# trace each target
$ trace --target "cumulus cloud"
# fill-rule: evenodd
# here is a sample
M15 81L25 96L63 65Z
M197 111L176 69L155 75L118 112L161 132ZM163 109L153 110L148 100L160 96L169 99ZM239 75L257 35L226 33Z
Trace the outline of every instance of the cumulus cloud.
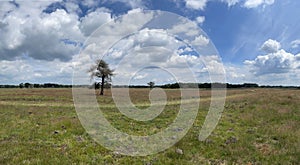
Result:
M281 45L278 41L270 39L266 41L265 41L261 47L261 50L265 51L267 53L274 53L278 51L281 47Z
M208 0L185 0L186 4L186 7L193 9L200 10L204 10L205 7Z
M195 40L193 41L192 42L193 45L198 46L202 46L200 47L207 46L209 42L209 39L202 35L195 37Z
M193 70L204 68L203 61L195 51L174 37L183 38L188 38L190 42L197 46L203 47L208 46L209 40L202 33L197 24L202 24L206 17L199 17L194 21L189 21L186 19L180 19L169 27L164 29L156 28L151 29L143 26L151 21L154 17L154 12L144 12L140 9L134 9L130 11L120 19L115 20L110 26L103 27L100 31L96 32L84 46L82 46L85 40L101 25L112 20L110 11L104 8L90 10L83 16L78 4L72 1L63 2L66 9L54 9L48 12L43 11L53 2L45 1L34 2L16 1L19 5L17 8L13 3L3 2L1 7L0 36L1 40L0 51L1 57L0 66L1 70L0 73L1 77L0 84L12 82L18 83L30 80L40 83L47 82L70 83L72 73L74 68L78 68L82 74L86 74L86 69L98 58L107 51L109 55L107 59L112 68L118 67L118 62L123 62L119 70L116 71L119 77L127 78L133 75L136 68L153 65L164 68L168 68L172 73L176 74L178 81L190 81L194 77L187 73L190 72L189 67ZM190 1L186 4L195 9L204 9L205 5L207 1ZM219 59L208 57L206 70L217 70L212 66L220 63ZM132 1L131 6L139 6L143 4L141 0ZM86 1L82 3L90 7L94 5L93 1ZM78 53L81 48L85 49L86 56L79 55ZM147 75L152 74L146 74L137 75L136 79L142 79ZM135 34L125 39L121 38L133 33ZM111 50L108 50L113 43L116 43ZM175 80L172 77L167 80ZM156 26L154 21L152 26ZM99 38L104 39L99 42ZM191 79L186 78L189 75Z
M0 11L0 17L2 18L10 11L12 11L16 9L18 7L12 3L5 3L1 2L0 9L1 13Z
M173 65L179 67L181 66L174 61L178 61L178 59L184 57L178 57L180 56L178 52L184 53L182 49L178 50L183 44L183 43L172 36L168 35L167 31L162 29L150 29L146 28L141 30L137 33L121 40L116 43L113 48L108 51L108 57L114 58L108 61L117 61L121 56L124 63L124 59L127 64L131 64L130 68L131 67L141 67L149 65L157 65L167 67ZM140 59L137 61L132 61L133 58ZM190 50L189 48L184 50Z
M119 42L122 38L127 36L133 33L135 33L140 29L148 22L153 18L153 12L144 13L140 11L142 10L140 9L134 9L130 11L127 14L120 18L114 21L108 22L110 23L104 24L107 25L100 28L102 29L97 29L85 44L86 46L84 50L85 52L89 54L95 58L101 58L101 56L105 54L107 50L111 47L113 43L115 43ZM130 40L129 41L123 44L120 48L121 50L121 48L125 49L124 45L130 47L133 42L134 41ZM162 42L157 40L155 41L149 36L147 40L155 42Z
M205 20L205 17L204 16L200 16L196 18L196 22L199 24L203 24Z
M244 7L249 8L254 8L262 5L264 6L268 5L272 5L275 1L276 0L246 0L244 4Z
M1 43L0 47L1 59L9 60L13 60L17 57L21 56L25 54L35 59L46 60L51 60L58 59L64 61L71 60L73 55L79 52L81 46L87 37L101 25L106 22L111 21L111 14L109 10L105 8L99 8L94 11L89 11L89 13L80 19L79 16L81 10L77 4L71 1L62 2L66 9L53 9L53 11L45 12L49 5L54 4L56 1L45 1L33 2L17 1L18 7L12 3L8 2L2 2L0 7L1 11L0 31Z
M168 34L168 30L164 29L153 29L145 28L130 36L119 41L108 51L108 55L103 58L110 63L112 68L115 69L117 76L113 78L113 83L120 84L126 83L132 78L140 83L142 83L141 77L145 78L143 81L151 81L147 78L139 75L135 75L135 73L145 69L150 70L145 73L147 73L153 77L157 77L160 82L169 83L166 79L175 81L175 78L161 76L161 73L157 72L153 72L153 74L149 74L152 66L158 67L160 71L166 70L174 75L177 81L184 82L193 82L196 78L191 72L198 73L199 68L202 72L201 73L210 71L212 75L217 72L223 71L222 70L220 59L216 56L211 57L210 55L200 57L191 47L187 46L185 42L179 40L173 36ZM204 48L209 42L209 40L201 34L194 39L195 44ZM203 66L205 62L207 65Z
M299 68L300 64L299 57L299 55L295 55L291 53L289 53L282 49L280 49L280 45L281 44L276 41L272 40L268 40L263 44L262 49L266 51L267 53L266 55L262 55L258 56L253 60L247 60L243 63L251 67L251 70L255 72L254 73L255 75L276 74L283 73L287 73Z
M0 54L1 78L0 83L16 83L23 82L27 80L32 80L36 82L52 82L71 83L71 76L73 71L72 66L74 65L80 69L82 65L90 66L93 59L88 56L81 56L77 55L87 37L102 24L112 20L110 11L105 8L99 8L95 10L87 11L87 14L80 18L82 12L77 3L72 1L60 2L66 7L63 9L52 9L48 11L48 6L57 1L40 1L36 2L28 1L15 1L19 5L9 2L1 2L0 9L0 36L1 40L0 49ZM102 35L107 35L105 42L111 42L115 37L111 32L117 36L121 36L131 30L138 28L150 19L149 14L137 14L135 18L131 18L123 17L116 26L122 26L126 28L119 28L120 32L113 29L104 29ZM141 12L140 8L129 11L129 13L136 13ZM87 47L91 47L93 43L88 43ZM86 70L83 69L81 73L86 74ZM100 53L95 50L96 56ZM129 26L124 25L135 25L137 27ZM150 39L153 43L156 41ZM44 77L40 78L41 74Z
M80 20L81 22L79 26L81 30L84 34L86 36L88 36L93 32L100 26L103 24L112 20L111 15L109 12L104 11L100 9L101 10L97 10L88 14Z
M283 50L279 50L279 51L265 55L259 56L254 60L252 61L245 61L245 64L250 65L252 66L254 70L256 75L260 75L274 73L287 73L292 69L298 68L296 67L296 62L297 62L295 57L294 55Z
M181 19L179 23L173 26L172 28L166 30L170 33L175 34L180 34L185 33L183 34L187 36L188 37L193 37L199 34L200 33L199 28L196 22L192 22L186 19Z
M208 48L210 52L207 56L206 53L200 52L205 58L199 56L187 43L192 43L196 46L201 48L201 50L205 50L206 46L210 46L209 39L205 37L203 33L199 28L196 22L191 21L177 16L173 18L177 21L170 20L170 15L164 15L160 12L145 12L140 13L141 9L137 9L131 11L120 19L107 24L99 30L99 35L96 31L87 43L88 45L84 51L92 57L94 53L99 59L99 54L105 53L104 60L108 62L113 70L114 69L117 76L113 77L113 84L126 84L133 79L139 83L144 83L141 81L154 81L149 77L153 77L163 83L173 83L167 81L195 82L195 76L191 72L198 74L197 70L202 70L204 72L211 72L211 76L214 75L220 77L220 73L224 73L220 60L217 56L211 57L212 49ZM156 23L165 21L170 21L170 23L163 26ZM166 70L172 75L164 76L160 71ZM141 70L148 70L140 74L136 74ZM105 40L99 40L99 38L105 38ZM151 76L145 77L146 73ZM159 17L161 13L164 17ZM182 42L182 38L187 39ZM110 46L109 43L115 43ZM200 74L202 75L210 76L206 74ZM206 77L209 82L210 80Z
M37 59L50 60L58 59L63 60L70 60L73 54L79 50L78 43L84 39L78 25L78 15L68 13L64 10L58 8L55 12L49 13L43 13L43 7L49 5L44 2L33 4L38 7L26 9L29 4L23 4L23 1L21 1L18 8L16 8L2 18L0 29L1 41L0 51L2 59L11 60L15 59L15 58L24 54Z
M141 30L140 30L136 36L135 34L134 41L137 43L142 43L143 48L144 47L151 46L158 46L163 47L171 43L172 41L172 37L167 34L165 30L161 29L150 29L146 28Z

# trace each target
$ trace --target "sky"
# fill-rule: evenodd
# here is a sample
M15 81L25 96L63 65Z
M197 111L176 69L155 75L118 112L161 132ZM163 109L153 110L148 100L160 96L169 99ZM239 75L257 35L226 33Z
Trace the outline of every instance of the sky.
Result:
M96 59L103 58L115 72L113 79L113 84L145 84L150 81L160 84L177 82L214 82L218 81L233 83L257 83L261 85L300 85L300 1L296 0L178 0L88 0L84 1L74 0L54 0L50 1L40 0L27 1L23 0L8 1L2 0L0 4L0 84L39 83L58 83L62 84L83 83L92 83L86 72Z

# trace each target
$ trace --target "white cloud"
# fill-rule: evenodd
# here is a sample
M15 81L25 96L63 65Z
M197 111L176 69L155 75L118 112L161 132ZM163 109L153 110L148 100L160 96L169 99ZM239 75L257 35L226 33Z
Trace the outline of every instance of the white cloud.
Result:
M267 53L272 53L277 52L281 47L281 45L278 41L270 39L266 41L265 41L261 47L261 50L265 51Z
M112 20L111 18L111 14L110 13L99 10L95 10L97 11L92 12L85 16L86 17L81 18L81 22L80 27L81 31L83 32L85 36L88 36L93 32L100 26L103 24Z
M177 81L184 82L194 82L198 75L194 75L190 72L198 73L195 71L204 67L203 63L207 63L206 71L210 71L212 75L219 76L222 71L224 72L219 58L207 56L204 60L195 54L194 50L187 46L185 42L181 41L180 38L188 38L188 43L192 42L197 46L203 47L208 45L209 41L200 30L196 22L188 21L187 19L177 18L180 21L175 21L167 27L163 26L162 28L155 24L157 16L152 13L140 13L141 9L136 9L129 12L129 15L126 15L120 19L107 24L92 36L88 42L88 47L83 51L90 55L92 62L94 57L99 59L99 54L105 53L107 50L107 56L104 56L104 60L110 64L111 68L115 70L116 75L113 79L113 84L126 84L133 79L135 80L139 80L138 83L142 83L142 81L150 81L149 77L153 77L163 83L164 82L176 79ZM155 68L152 66L167 70L175 78L164 76L159 72L154 72ZM147 77L144 77L145 74L135 74L141 70L147 70ZM150 20L155 23L149 25L151 28L143 26ZM106 38L100 42L99 43L99 38ZM206 53L200 52L202 56ZM109 43L114 43L114 45L110 45Z
M255 8L262 5L264 6L268 5L272 5L275 1L276 0L246 0L244 4L244 7L249 8Z
M129 13L125 15L121 18L123 19L114 20L117 22L113 23L110 23L114 26L106 26L100 30L102 31L98 34L99 36L101 32L101 35L109 37L111 36L113 37L127 35L138 30L137 28L139 28L146 23L151 20L153 16L153 12L144 13L142 12L143 10L139 8L136 8L138 9L134 9L127 12ZM123 28L118 28L121 27Z
M200 10L204 10L205 7L208 0L185 0L186 4L186 7L193 9Z
M200 33L199 28L196 22L193 22L186 19L181 19L179 23L175 25L170 29L167 29L168 32L172 34L183 34L188 37L193 37L199 34Z
M224 65L226 72L226 78L227 82L234 83L238 83L253 82L255 79L251 76L249 71L247 67L243 66L241 66L230 64L226 64Z
M115 43L119 42L122 38L127 36L138 31L143 26L152 19L153 15L153 12L144 13L140 11L142 10L140 9L134 9L130 11L127 14L120 18L114 21L109 22L95 32L89 39L86 44L86 47L84 51L93 56L91 57L97 59L102 57L98 55L104 55L108 49L112 46L113 43ZM124 49L126 48L123 46L132 46L130 45L134 43L133 42L132 40L127 41L129 42L123 44L122 47Z
M183 47L185 48L181 48L176 51L177 54L182 54L190 52L191 52L194 50L190 47Z
M239 3L243 3L242 6L246 8L255 8L261 6L266 7L264 6L271 5L276 1L274 0L218 0L218 1L226 3L230 7L235 5ZM186 7L191 9L198 10L204 10L207 5L208 1L209 2L213 0L185 0L185 3Z
M200 62L200 61L199 57L188 55L184 55L172 54L167 60L165 64L163 65L167 68L169 67L180 68L188 66L192 67L193 66ZM186 65L187 64L189 65Z
M78 16L75 14L68 13L64 10L59 9L54 12L48 14L41 11L50 3L42 2L33 4L30 1L28 4L20 1L19 7L13 10L2 18L0 29L1 40L0 53L2 55L1 59L7 59L12 60L17 57L26 54L32 58L48 60L58 59L65 60L70 60L75 53L80 49L76 43L83 40L82 34L78 27ZM32 6L28 6L30 3Z
M150 46L165 46L171 43L172 37L167 34L165 30L161 29L150 29L146 28L141 30L140 30L136 36L135 34L135 42L140 43L145 47Z
M86 16L81 18L77 15L80 11L77 4L69 2L65 2L68 12L62 9L58 9L49 14L42 11L48 7L47 6L56 1L48 1L30 2L18 1L19 7L14 6L11 2L1 2L0 9L0 15L1 19L0 24L0 36L1 40L0 49L1 61L0 59L1 77L0 84L11 83L17 83L29 81L34 83L53 82L70 84L72 79L73 65L84 74L93 61L92 57L99 57L100 52L96 51L97 47L92 48L91 56L81 56L77 55L82 43L88 38L86 37L104 23L111 20L110 11L106 9L102 8L89 12ZM142 9L135 9L127 13L135 13L134 18L126 16L121 20L119 19L116 26L124 27L116 31L114 28L110 29L105 29L100 33L107 39L103 42L110 43L114 43L114 40L128 33L134 32L153 17L151 14L139 13ZM88 43L87 47L92 47L93 43ZM149 42L156 42L148 38ZM115 54L115 56L120 56L120 54Z
M300 39L296 40L295 40L291 42L292 49L293 48L298 48L300 44Z
M148 75L147 73L143 74L136 74L133 79L137 80L141 80L146 78Z
M130 1L126 0L123 0L124 3L130 3L128 4L132 7L130 8L144 8L144 4L143 0L128 0Z
M241 0L221 0L222 2L226 2L230 8L231 5L232 6L233 6L239 2Z
M68 13L73 13L76 14L74 13L82 14L82 12L79 6L79 4L78 4L74 1L66 1L64 2L65 6L66 10L67 8Z
M300 71L300 54L296 55L288 52L283 49L280 49L280 43L273 40L269 40L264 43L262 47L266 52L266 54L257 56L254 60L248 60L244 61L244 65L243 69L246 74L245 80L249 82L253 82L258 83L262 85L264 84L275 85L298 85L296 81L300 79L299 75ZM239 71L234 71L237 72Z
M256 75L284 73L287 73L295 69L299 68L299 55L294 55L285 51L285 50L279 48L281 47L280 43L274 40L269 39L262 45L261 49L265 51L268 54L256 57L256 59L252 60L248 60L244 62L247 65L251 66L253 71Z
M201 57L194 55L189 55L193 50L184 43L171 36L169 36L167 31L162 29L150 29L146 28L131 36L130 36L117 42L112 49L108 51L109 55L103 58L110 63L112 68L116 70L116 75L113 79L113 83L120 84L125 84L133 78L135 80L139 80L138 83L142 83L144 81L150 81L149 77L157 77L160 83L171 83L172 78L164 76L157 72L150 73L153 66L160 68L159 70L166 70L175 76L176 80L182 82L194 82L197 77L197 70L198 70L204 67L203 62L207 63L207 67L206 72L211 70L212 75L216 75L216 73L222 71L222 67L220 67L220 59L214 56L215 57L206 56L205 61ZM209 42L208 39L201 35L199 35L195 40L198 46L204 46ZM150 76L146 77L134 74L140 70L147 70L147 66L151 69L145 73ZM194 72L196 76L190 74Z
M193 44L195 46L199 46L203 47L208 45L209 41L210 40L202 35L195 37L195 40L190 43Z
M5 83L19 83L29 81L33 83L53 82L62 83L70 83L73 70L73 65L84 74L94 60L106 52L111 44L119 42L111 52L111 58L109 62L112 67L117 67L118 58L123 60L123 64L117 72L119 77L125 77L132 76L133 71L139 67L153 65L168 69L177 76L178 81L192 81L193 77L188 73L191 66L192 70L201 68L202 59L198 56L188 54L193 50L188 47L182 48L183 42L176 40L173 35L178 35L188 36L193 43L198 46L206 46L210 41L202 35L197 23L203 23L206 17L200 17L194 22L183 19L173 26L165 29L147 29L139 30L148 22L153 19L154 12L144 12L140 9L135 9L128 12L128 14L112 23L113 26L107 26L96 32L95 36L91 36L86 48L87 56L81 56L77 54L82 44L91 33L104 23L111 20L110 11L104 9L100 9L93 11L89 11L87 15L81 18L77 14L81 12L76 3L67 2L66 6L69 12L59 8L51 13L44 13L43 11L51 2L38 2L20 3L18 8L8 4L7 9L13 10L7 15L1 15L0 28L1 43L0 48L1 59L0 64L1 71L0 72L1 77L0 84ZM212 65L221 61L210 60L208 68L213 69ZM126 39L121 38L138 31L140 31L132 36ZM132 1L132 6L136 5L139 6L141 1ZM105 38L100 45L96 37ZM136 76L137 79L142 79L146 74ZM190 6L192 4L200 5L196 2L189 2ZM171 81L175 78L165 77ZM93 3L89 0L88 4ZM157 78L162 77L159 74Z
M63 83L71 84L71 80L72 76L73 66L72 62L62 62L57 60L51 61L42 61L29 58L27 59L19 58L14 61L10 61L4 60L0 61L0 76L1 74L0 84L10 84L12 83L17 84L26 82L35 83L44 83L48 82Z
M101 25L112 20L110 11L105 8L100 8L87 14L87 15L79 19L78 13L80 13L78 4L71 2L64 2L64 4L68 10L68 12L62 9L58 9L51 13L42 12L46 7L56 1L47 2L41 1L32 3L32 2L25 3L20 0L18 8L8 2L2 2L1 8L6 7L4 11L5 15L1 10L2 18L0 22L0 33L1 41L0 50L1 58L7 60L14 60L14 58L27 54L28 56L36 59L49 60L59 59L64 61L71 60L73 55L79 52L80 46L92 32L96 30ZM134 19L124 17L124 24L122 29L118 31L114 31L114 29L104 29L103 34L109 33L113 31L119 35L124 32L132 30L134 24L140 22L144 22L150 19L146 13L141 16ZM142 9L135 9L128 12L129 13L140 12ZM115 36L107 36L105 43L106 42L110 42L110 38ZM6 10L10 10L8 15ZM126 26L130 24L132 26Z
M7 13L16 9L17 8L14 4L10 3L1 2L0 9L1 13L0 11L0 18L3 18Z
M200 16L196 18L196 22L199 24L203 24L205 20L205 17L204 16Z
M224 73L225 73L224 67L222 63L222 61L218 55L203 55L205 56L201 56L200 58L202 62L205 66L204 69L208 71L211 77L212 76L218 76L223 74ZM218 82L222 82L225 80L221 80ZM218 77L221 78L223 77Z

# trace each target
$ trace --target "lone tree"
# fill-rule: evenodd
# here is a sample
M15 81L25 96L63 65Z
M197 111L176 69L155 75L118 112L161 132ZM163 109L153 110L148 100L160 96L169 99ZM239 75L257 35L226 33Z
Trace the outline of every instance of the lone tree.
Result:
M150 89L154 89L153 88L155 84L155 82L149 81L151 82L147 83L150 87Z
M108 64L103 60L101 59L102 60L97 60L95 65L92 65L88 72L91 73L91 79L95 78L93 77L101 78L100 95L103 95L104 93L104 85L109 81L111 81L111 76L113 76L113 72L115 71L110 69Z

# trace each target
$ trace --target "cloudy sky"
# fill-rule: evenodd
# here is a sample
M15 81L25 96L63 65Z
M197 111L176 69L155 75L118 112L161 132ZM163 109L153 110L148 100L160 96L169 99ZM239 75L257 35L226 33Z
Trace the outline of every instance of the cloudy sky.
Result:
M18 84L24 82L37 83L54 82L52 83L72 84L73 71L85 73L87 68L98 58L104 58L117 73L113 80L120 83L141 84L151 80L159 84L177 81L191 81L204 82L217 80L212 72L221 73L224 68L226 81L230 83L238 83L251 82L263 85L300 85L300 1L296 0L172 0L153 1L149 0L89 0L85 1L73 0L32 1L16 0L14 1L0 1L0 84ZM152 10L168 11L170 14L163 14Z

